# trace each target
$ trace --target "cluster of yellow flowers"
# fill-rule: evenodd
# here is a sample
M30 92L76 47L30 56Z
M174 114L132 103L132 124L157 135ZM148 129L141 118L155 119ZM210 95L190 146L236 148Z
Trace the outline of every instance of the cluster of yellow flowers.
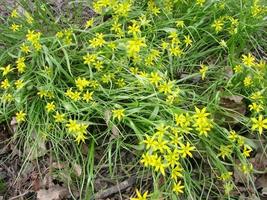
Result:
M212 25L211 25L217 33L227 30L229 34L234 35L232 34L237 34L238 30L239 23L238 19L235 18L231 16L222 16L215 20L214 21Z
M63 43L63 44L67 45L71 45L73 41L73 36L72 38L73 34L73 30L71 29L65 29L64 31L60 31L56 33L56 37L59 39L62 39Z
M89 138L88 123L81 120L85 118L83 111L87 109L91 112L96 112L96 118L102 118L103 109L111 110L111 118L114 123L118 123L128 128L133 113L137 110L135 105L143 104L141 99L145 99L145 104L154 104L154 100L161 105L168 114L161 115L160 111L154 110L159 115L154 118L166 122L155 127L150 125L142 142L146 150L142 155L141 162L144 166L152 169L158 175L167 177L170 181L173 192L177 194L184 193L186 182L184 175L185 165L198 149L198 141L211 140L218 127L206 107L202 108L195 107L194 111L189 111L194 105L186 105L186 111L176 112L182 101L192 101L201 104L210 104L201 99L193 100L184 96L199 95L197 91L190 91L192 86L198 89L199 83L187 85L176 79L180 71L189 69L188 73L195 72L201 77L200 91L203 83L208 84L210 74L212 75L213 68L209 58L205 58L206 54L196 53L208 44L217 45L213 52L223 48L227 52L228 46L246 27L245 20L238 14L227 12L227 2L213 2L204 0L184 1L176 1L168 0L164 1L104 0L97 0L92 3L96 15L86 21L82 28L71 26L71 28L55 30L51 35L34 26L38 20L34 20L30 13L20 14L16 9L11 12L7 28L12 34L17 34L22 36L18 44L18 53L7 61L0 69L2 74L0 85L4 104L14 102L15 117L19 125L31 119L26 106L22 108L25 101L33 101L38 100L38 106L50 123L55 125L55 130L59 129L64 131L79 144ZM258 131L261 135L267 128L265 88L264 82L267 72L266 61L258 59L251 53L241 55L233 69L235 73L232 79L233 83L242 84L240 88L244 89L248 95L249 103L248 107L251 114L248 124L252 131ZM246 160L253 150L235 130L226 131L227 141L215 148L218 153L216 159L231 160L233 153L239 153L244 161L239 166L244 173L251 173L252 167ZM260 17L266 12L266 8L262 6L259 0L252 0L251 4L248 8L250 15L255 20ZM223 182L226 193L230 192L234 186L231 181L232 172L220 172L220 178ZM210 8L215 10L215 17L210 24L205 24L210 20L199 20L198 15L204 15ZM188 15L181 15L177 10L178 4L191 7ZM135 200L147 199L148 191L142 195L137 189ZM147 117L147 113L152 112L150 106L145 115L140 111L142 118ZM98 110L94 110L93 105L100 105ZM190 13L196 11L197 15L192 17ZM142 8L138 11L138 3L142 4ZM217 18L218 7L221 14ZM159 122L151 120L151 124ZM220 48L216 49L219 41Z
M243 83L246 88L248 88L253 91L250 96L250 97L251 104L248 105L249 110L252 112L253 116L257 116L258 114L258 118L254 117L251 118L252 124L252 129L253 131L257 129L261 135L263 131L263 130L267 128L267 119L265 119L263 114L261 113L263 112L265 107L266 107L266 100L263 95L265 92L264 90L266 86L263 81L266 77L267 68L267 64L265 60L262 59L258 61L257 60L251 53L247 53L249 54L243 54L241 58L242 63L235 66L234 70L238 76L239 77L244 77L243 79Z
M26 36L27 41L31 42L32 46L37 50L35 51L39 51L42 47L40 42L40 38L41 34L42 33L38 32L28 30L28 32ZM25 54L26 53L30 52L27 50L26 51L24 50Z
M197 132L201 138L202 135L208 136L208 132L210 132L212 127L212 120L207 117L211 114L206 113L206 108L200 109L196 107L195 110L195 114L191 115L188 113L175 114L174 119L175 124L170 126L161 124L161 125L157 127L153 135L146 135L146 139L144 139L142 143L144 143L146 147L147 152L142 155L141 163L146 167L152 167L156 172L160 172L164 177L167 171L170 178L173 182L173 191L177 193L183 193L183 187L181 181L182 176L183 178L183 168L180 159L184 159L188 157L193 157L192 152L196 148L186 139L186 135L195 135L193 132Z

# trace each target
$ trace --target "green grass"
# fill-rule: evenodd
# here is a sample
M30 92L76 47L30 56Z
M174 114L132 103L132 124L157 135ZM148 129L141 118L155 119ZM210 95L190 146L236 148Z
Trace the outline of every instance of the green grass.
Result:
M206 1L201 5L200 1L146 1L124 1L105 5L105 0L86 5L102 13L95 14L93 27L85 27L85 21L90 19L82 14L83 3L69 2L67 8L59 15L46 1L36 0L30 8L26 1L20 1L19 5L24 8L24 13L18 13L19 17L2 17L0 44L5 45L0 50L0 67L11 65L12 71L1 77L1 98L0 121L9 123L12 117L16 117L19 125L13 138L24 153L25 163L49 153L56 162L67 162L69 167L56 175L66 184L78 187L81 199L87 199L94 195L94 181L102 166L107 166L110 177L120 180L126 177L118 177L117 169L123 169L126 176L137 176L139 190L143 192L150 186L149 199L187 199L232 198L233 193L222 188L229 186L236 190L233 175L222 180L221 176L240 168L247 174L246 186L254 184L252 180L253 172L249 167L249 156L244 156L244 148L250 149L256 152L258 147L253 140L260 130L255 124L261 115L266 118L266 89L267 67L259 48L266 48L266 6L263 1L244 0ZM16 63L22 56L26 67L21 74ZM135 159L126 164L123 152L132 154ZM141 181L152 172L152 180L149 186ZM221 30L215 31L214 21L222 19ZM74 164L81 166L82 174L78 177L74 171ZM175 167L181 168L181 176L171 175ZM183 155L185 144L190 144L192 157L188 151ZM64 120L56 121L55 116L57 112L64 115ZM176 153L173 165L165 157ZM84 61L87 54L96 56L91 62ZM16 87L14 82L19 79L24 81L21 88ZM26 52L21 49L22 44L29 46L31 52ZM181 184L181 191L172 191L176 184ZM263 98L251 98L256 92L260 92ZM14 31L10 29L13 23L19 25L18 30ZM92 98L83 99L87 91L92 93ZM236 131L236 139L229 137L232 130ZM114 23L119 23L121 28L114 31ZM104 40L103 45L97 33L102 33ZM253 102L260 109L249 109ZM136 27L136 33L129 32L132 25ZM95 157L96 152L101 152L101 159ZM68 173L68 178L59 175L60 173ZM234 100L235 96L241 97L243 101ZM49 102L56 106L47 109ZM242 70L236 71L237 64L241 66ZM149 139L153 142L152 147L147 144ZM183 21L184 25L177 25L177 21ZM67 15L69 9L73 12L72 16ZM253 60L250 66L247 57ZM9 81L10 87L6 84L5 79ZM264 139L264 134L258 136ZM185 37L191 38L186 42ZM16 113L21 112L21 117ZM197 113L202 110L202 115ZM265 130L267 125L262 125ZM147 155L147 160L142 159Z

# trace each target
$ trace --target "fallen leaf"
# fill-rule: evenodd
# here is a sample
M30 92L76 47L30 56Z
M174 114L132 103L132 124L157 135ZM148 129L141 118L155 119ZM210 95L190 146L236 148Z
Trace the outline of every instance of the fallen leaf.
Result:
M82 173L82 169L81 166L75 163L74 162L73 167L74 171L77 176L80 177Z
M257 189L263 188L267 189L267 174L262 174L264 175L259 176L255 182L255 185Z
M42 189L38 191L37 192L37 200L60 200L64 198L66 198L69 193L67 189L63 187L57 185L53 187L52 187L47 190L46 189Z
M259 152L254 156L256 157L249 159L252 164L255 170L256 169L258 171L263 171L267 169L267 158L265 153Z
M11 128L15 134L16 130L17 131L18 124L16 118L17 117L12 117L12 119L10 123Z
M234 74L232 68L233 67L227 66L225 69L225 73L226 77L225 75L226 79L230 79L233 75Z
M267 187L264 187L261 192L261 194L263 197L267 197Z
M235 124L239 123L240 119L246 112L246 107L247 107L244 101L242 96L235 95L231 95L229 96L221 96L219 101L219 105L222 107L223 111L218 111L220 112L215 113L215 121L219 124L235 125Z
M61 162L53 162L52 164L52 168L58 169L62 169L67 165L65 163Z

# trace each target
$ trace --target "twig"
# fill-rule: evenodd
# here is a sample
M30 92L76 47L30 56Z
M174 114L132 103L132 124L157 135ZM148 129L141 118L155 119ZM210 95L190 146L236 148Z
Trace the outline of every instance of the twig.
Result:
M135 183L136 177L132 177L116 185L102 191L96 193L93 199L102 199L107 197L113 194L126 189L131 186Z

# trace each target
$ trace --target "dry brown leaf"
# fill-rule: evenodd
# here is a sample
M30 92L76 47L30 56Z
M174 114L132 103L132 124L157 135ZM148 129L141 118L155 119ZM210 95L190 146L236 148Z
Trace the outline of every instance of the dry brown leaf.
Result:
M227 66L225 69L225 74L227 79L230 79L233 75L234 74L232 68L233 67Z
M17 131L18 124L16 118L17 117L12 117L12 119L10 123L10 125L14 133Z
M240 105L238 106L244 105L243 100L244 98L241 96L236 95L233 95L229 96L225 96L221 97L221 99L220 104L224 105L227 108L236 108L236 105ZM239 110L238 108L237 111Z
M243 97L241 96L235 95L232 95L228 96L222 96L220 99L219 105L223 108L224 108L224 112L219 112L214 114L216 115L215 118L216 122L220 124L221 123L231 124L233 125L239 122L240 117L244 115L246 112L246 107L247 107L243 100Z
M82 169L81 166L75 163L74 162L73 167L74 171L77 176L80 177L82 173Z
M267 190L267 174L262 174L264 175L259 176L259 178L257 178L256 182L255 180L255 185L257 189L264 188L266 188Z
M47 190L46 189L42 189L38 191L37 192L37 200L60 200L64 198L66 198L69 193L67 189L63 187L57 185L52 187Z
M109 124L110 119L112 115L112 112L110 110L106 110L104 113L104 119L107 125Z
M267 187L264 187L261 192L261 194L263 197L267 197Z
M256 169L258 171L263 171L267 169L267 157L265 153L258 152L254 158L249 159L252 164L255 170Z
M58 169L62 169L65 168L66 164L67 163L59 162L53 162L52 164L52 168Z

